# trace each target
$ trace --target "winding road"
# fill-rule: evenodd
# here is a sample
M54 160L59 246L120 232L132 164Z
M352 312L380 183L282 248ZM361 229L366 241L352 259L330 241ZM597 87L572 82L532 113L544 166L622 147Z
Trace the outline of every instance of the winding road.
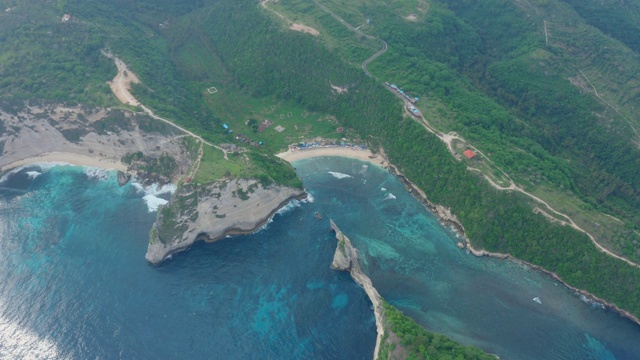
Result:
M640 264L634 262L607 249L596 241L595 237L575 223L571 217L552 208L547 202L517 186L508 174L501 170L500 171L509 179L510 185L506 187L501 186L496 183L486 174L479 169L468 166L468 170L473 171L480 172L487 181L496 189L502 191L517 191L529 197L545 207L551 212L568 220L566 221L560 220L555 218L543 210L536 208L533 210L541 213L551 221L557 221L561 224L570 226L572 228L585 234L598 249L604 253L635 267L640 268ZM358 34L381 42L382 49L364 61L361 66L366 75L372 78L378 79L367 70L367 65L376 59L387 51L388 47L387 43L381 39L364 33L344 20L322 4L316 0L312 0L316 5L329 14L349 29ZM455 157L456 153L451 143L455 139L461 141L478 153L482 155L484 159L489 159L482 152L471 145L466 140L455 133L445 134L432 127L424 117L421 112L419 116L414 118L428 131L434 134L447 145L450 153ZM405 107L409 102L383 83L384 87L395 95L403 100ZM580 71L587 80L593 86L585 74ZM605 102L617 112L619 111L614 107ZM605 101L598 96L603 102ZM632 128L635 133L635 128Z
M367 68L367 65L383 54L387 51L388 47L387 43L383 40L379 38L364 33L358 29L362 26L354 27L350 24L334 13L329 9L322 4L315 0L312 0L316 5L329 14L341 23L350 30L356 33L369 39L375 40L380 42L382 46L381 50L376 53L364 61L361 66L366 75L377 80L377 78L370 73Z

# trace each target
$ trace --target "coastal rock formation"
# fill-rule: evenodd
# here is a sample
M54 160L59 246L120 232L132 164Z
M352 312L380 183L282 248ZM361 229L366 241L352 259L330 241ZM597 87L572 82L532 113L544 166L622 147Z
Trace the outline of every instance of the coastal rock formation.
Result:
M87 157L108 163L119 163L125 155L138 152L150 158L157 158L163 155L172 157L178 165L174 176L183 176L192 165L192 157L186 150L183 133L175 128L151 118L145 114L116 109L81 106L67 106L60 104L34 103L19 103L11 104L0 101L0 168L5 170L20 161L52 153L62 153Z
M370 279L361 269L358 261L359 257L357 249L353 247L350 241L340 230L332 220L330 220L331 227L335 232L338 243L331 266L332 269L344 271L349 271L355 282L362 286L370 299L373 305L376 322L377 333L376 344L373 359L377 359L383 337L385 333L385 319L383 301L376 289L374 288Z
M127 174L121 171L118 171L117 174L117 180L120 187L121 185L121 187L125 185L130 181L131 177L131 175L129 174Z
M159 209L157 219L150 232L150 240L145 258L153 264L158 264L173 253L186 249L198 240L215 241L228 235L235 235L251 233L263 225L283 206L295 198L299 199L307 197L303 190L274 185L265 187L255 180L235 179L204 185L183 184L176 192L169 203Z

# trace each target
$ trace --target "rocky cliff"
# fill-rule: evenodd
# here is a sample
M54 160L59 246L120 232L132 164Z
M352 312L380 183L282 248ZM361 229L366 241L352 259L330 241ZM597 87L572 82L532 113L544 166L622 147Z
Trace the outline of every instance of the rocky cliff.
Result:
M373 305L376 322L377 333L376 344L373 359L377 360L381 342L385 333L385 323L383 301L376 289L374 288L370 279L361 269L358 261L359 257L357 249L353 247L350 241L340 230L336 225L333 220L330 220L331 227L335 232L338 243L331 266L332 269L344 271L349 271L354 281L363 287Z
M302 190L274 185L265 187L255 180L236 179L221 181L206 185L183 184L176 192L169 203L159 209L158 217L151 230L146 259L153 264L159 263L173 253L186 249L198 240L215 241L228 235L236 235L254 232L263 225L283 206L294 198L303 198L307 195Z
M0 101L0 168L6 169L16 162L50 153L62 153L75 154L101 160L120 162L128 154L137 153L147 162L143 164L133 162L128 164L131 171L143 179L155 179L159 175L139 171L150 161L162 156L172 159L176 165L166 177L165 183L171 177L182 177L192 165L192 155L187 151L182 132L168 125L153 119L146 115L125 110L82 106L66 106L62 104L36 103L20 103L12 105Z

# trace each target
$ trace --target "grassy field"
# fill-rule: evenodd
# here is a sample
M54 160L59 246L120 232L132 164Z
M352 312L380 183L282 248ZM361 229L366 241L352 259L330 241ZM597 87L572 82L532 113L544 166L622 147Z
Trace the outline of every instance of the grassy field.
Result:
M263 143L260 147L271 153L276 153L287 149L288 144L320 137L327 139L339 139L342 135L336 132L338 125L336 120L328 116L316 113L310 113L301 107L289 102L277 101L270 98L254 98L233 89L219 87L217 94L206 94L206 105L222 119L232 132L224 136L223 141L236 143L240 146L251 147L250 142ZM260 124L265 120L270 120L273 124L259 132ZM249 142L244 144L235 137L244 136ZM276 130L279 126L285 129L280 132Z

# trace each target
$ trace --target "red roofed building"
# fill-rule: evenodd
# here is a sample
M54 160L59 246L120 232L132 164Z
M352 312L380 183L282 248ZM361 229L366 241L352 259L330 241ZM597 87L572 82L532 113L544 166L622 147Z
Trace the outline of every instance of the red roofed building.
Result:
M462 153L469 159L471 159L475 157L476 155L477 154L473 151L469 149L467 150L466 150Z

